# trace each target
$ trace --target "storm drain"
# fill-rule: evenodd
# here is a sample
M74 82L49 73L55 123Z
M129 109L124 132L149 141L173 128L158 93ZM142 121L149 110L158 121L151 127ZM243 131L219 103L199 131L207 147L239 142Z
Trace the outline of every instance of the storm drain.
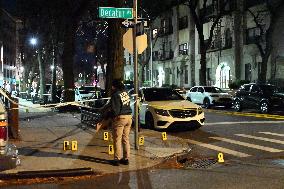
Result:
M193 168L194 169L209 169L213 167L214 165L218 164L216 159L190 159L188 160L183 163L184 167L184 168L189 169Z

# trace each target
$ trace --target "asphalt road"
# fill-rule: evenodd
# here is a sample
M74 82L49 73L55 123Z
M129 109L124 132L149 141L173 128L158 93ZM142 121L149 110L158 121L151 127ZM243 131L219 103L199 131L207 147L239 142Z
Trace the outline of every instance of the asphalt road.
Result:
M194 159L198 159L217 158L220 151L224 156L224 163L215 164L204 169L187 169L155 168L104 176L93 179L73 182L32 185L26 186L11 186L10 189L15 188L87 188L101 188L105 189L110 188L174 188L198 188L239 189L247 188L284 189L284 115L273 114L269 115L265 115L247 111L247 112L236 113L230 110L214 109L212 110L206 110L206 125L195 131L169 131L167 135L173 135L186 140L191 148L191 150L188 156Z

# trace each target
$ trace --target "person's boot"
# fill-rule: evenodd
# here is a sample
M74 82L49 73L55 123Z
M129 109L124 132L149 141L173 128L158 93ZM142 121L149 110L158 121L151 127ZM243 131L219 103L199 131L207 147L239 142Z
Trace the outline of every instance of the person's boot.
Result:
M111 165L115 166L119 166L120 162L121 161L116 159L111 161Z
M118 162L121 164L125 165L129 165L129 160L127 159L122 159Z

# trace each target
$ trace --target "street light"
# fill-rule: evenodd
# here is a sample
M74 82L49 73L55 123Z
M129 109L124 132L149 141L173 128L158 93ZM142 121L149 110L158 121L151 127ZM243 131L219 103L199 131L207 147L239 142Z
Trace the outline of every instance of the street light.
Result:
M54 65L51 65L50 68L52 70L54 70L55 66L54 68Z
M38 41L37 42L37 38L33 37L30 39L30 44L33 46L37 45Z

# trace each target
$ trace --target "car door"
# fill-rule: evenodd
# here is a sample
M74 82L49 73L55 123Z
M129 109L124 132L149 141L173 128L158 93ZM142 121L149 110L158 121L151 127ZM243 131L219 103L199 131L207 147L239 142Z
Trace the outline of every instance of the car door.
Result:
M246 102L249 107L254 107L254 108L259 106L259 103L261 99L261 92L262 92L260 88L257 85L253 84L250 89L250 91L248 97L245 99L247 99Z
M202 104L205 96L204 92L204 88L202 87L198 87L196 98L197 98L196 103L201 104Z
M194 88L191 88L187 97L189 97L192 102L195 103L196 103L196 99L197 91L198 88L196 87L192 87Z
M246 84L242 86L241 87L238 91L236 96L241 100L243 108L244 107L248 107L248 99L250 92L251 85L250 84Z

